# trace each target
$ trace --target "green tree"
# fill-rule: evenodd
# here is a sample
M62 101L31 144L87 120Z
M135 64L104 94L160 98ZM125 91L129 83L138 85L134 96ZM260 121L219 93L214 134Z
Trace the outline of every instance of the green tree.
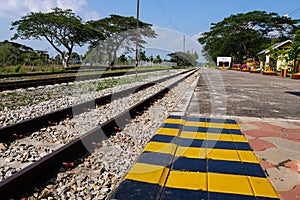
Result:
M20 63L25 64L26 64L27 58L29 54L34 54L33 49L25 45L24 45L17 43L11 42L7 40L0 42L0 62L3 67L4 67L7 65L16 65Z
M157 55L153 62L156 64L158 64L162 63L162 59L161 59L160 55Z
M151 62L155 61L154 60L153 55L150 55L149 60Z
M72 63L75 63L76 60L80 60L81 57L80 56L77 52L72 52L70 59Z
M271 60L270 58L269 68L270 66L273 71L274 71L278 70L276 69L277 65L277 60L283 61L281 63L283 64L280 64L285 66L280 66L281 69L284 69L288 66L286 66L288 61L290 60L289 57L287 50L283 49L279 49L269 48L269 53Z
M220 22L214 24L213 22L209 32L206 32L198 39L200 43L205 45L204 48L207 57L209 56L215 61L217 56L229 56L234 57L236 61L241 63L243 61L243 57L254 57L256 53L268 47L273 41L281 41L287 39L287 33L294 27L298 20L293 20L289 17L281 16L275 13L267 13L264 11L254 11L243 14L232 15L229 17L225 18Z
M3 67L6 67L8 60L9 62L10 56L10 55L14 55L12 53L12 51L14 51L13 45L10 43L3 41L0 45L0 61Z
M300 25L298 25L292 32L294 35L292 42L293 40L293 42L290 49L288 50L287 51L288 56L290 61L293 61L293 71L296 72L298 71L296 64L298 60L298 65L299 65L300 59Z
M26 15L21 17L21 19L14 22L12 24L11 30L16 30L16 32L12 39L18 39L16 38L27 39L44 39L49 42L52 47L61 55L65 67L68 67L69 60L71 56L73 49L76 45L81 46L88 42L92 40L98 35L98 39L101 33L90 26L84 23L80 17L75 15L70 9L63 10L59 8L53 8L51 12L47 13L35 12L37 13L32 12ZM66 49L66 55L63 53ZM65 50L61 49L62 46Z
M177 64L177 66L197 66L197 62L198 56L197 56L193 53L179 52L175 52L167 55L171 57L170 61L172 62L176 62Z
M139 54L139 60L142 61L149 61L149 60L146 55L146 52L144 51L140 51Z
M122 64L126 64L128 61L125 55L123 54L118 58L118 62Z
M117 53L121 48L124 50L123 54L125 54L133 51L136 43L136 19L133 17L127 17L116 15L110 15L110 17L94 21L89 21L88 24L100 31L104 33L105 42L102 41L102 37L99 38L100 42L94 43L91 48L99 47L96 51L103 51L108 57L108 61L110 68L114 62L113 61L117 59ZM157 36L154 30L151 29L152 25L141 21L139 21L139 48L143 48L143 46L146 42L143 38L147 37L148 38L154 38Z

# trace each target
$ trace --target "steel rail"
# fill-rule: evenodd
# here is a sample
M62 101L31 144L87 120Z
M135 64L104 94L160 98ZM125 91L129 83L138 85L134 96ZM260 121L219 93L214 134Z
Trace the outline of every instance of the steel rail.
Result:
M70 73L85 72L106 71L107 69L107 67L103 66L93 66L93 68L92 68L89 66L82 66L80 67L76 67L68 68L62 71L54 72L35 72L31 73L15 74L0 74L0 78L4 78L23 77L40 76L49 75L68 74ZM122 67L114 67L110 70L123 70L132 69L135 67L133 66L124 66Z
M76 81L82 81L94 79L98 79L110 77L115 77L125 75L130 75L136 73L132 71L125 71L123 72L119 72L105 73L89 75L73 76L65 77L47 78L43 79L27 80L18 81L0 82L0 92L7 90L12 90L22 88L34 87L41 86L57 84L63 83L67 83ZM145 73L157 71L157 70L142 70L137 73ZM158 70L158 71L162 71L160 70Z
M67 118L75 116L87 111L87 110L94 109L98 106L104 105L112 101L129 95L145 89L159 83L163 82L167 80L191 71L192 70L186 70L188 71L181 72L158 80L143 84L139 86L132 87L125 90L110 94L104 96L71 106L38 116L34 118L26 120L0 128L0 142L9 142L15 140L17 135L22 137L26 135L30 135L30 133L40 129L49 125L60 121Z
M128 124L130 120L141 114L157 100L162 98L174 87L179 83L196 72L196 70L192 70L188 74L166 87L165 87L158 92L143 100L102 124L78 138L65 145L44 157L14 174L10 177L0 182L0 190L1 198L5 199L18 198L26 192L33 192L34 187L44 182L54 175L58 173L59 169L63 166L63 162L72 162L78 158L89 155L97 148L94 144L102 141L117 133L116 129L121 130Z

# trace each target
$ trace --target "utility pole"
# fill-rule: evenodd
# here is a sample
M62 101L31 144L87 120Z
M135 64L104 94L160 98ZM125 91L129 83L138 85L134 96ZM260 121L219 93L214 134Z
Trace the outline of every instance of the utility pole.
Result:
M186 43L185 34L183 37L183 52L185 52L185 41Z
M139 42L139 29L138 31L139 27L139 14L140 0L137 0L137 8L136 19L137 17L136 24L136 63L135 67L136 75L137 76L138 63L139 61L138 57L139 51L138 52Z

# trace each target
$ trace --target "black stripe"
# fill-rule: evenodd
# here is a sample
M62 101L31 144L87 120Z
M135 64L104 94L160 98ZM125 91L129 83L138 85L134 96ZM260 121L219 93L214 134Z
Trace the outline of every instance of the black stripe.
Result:
M200 122L206 122L206 119L204 118L188 117L187 116L186 121Z
M255 196L243 195L237 194L223 193L213 192L209 192L209 199L212 200L257 200Z
M196 132L207 132L211 133L228 134L235 134L240 135L242 134L240 130L236 129L232 129L216 128L208 128L204 127L188 126L184 126L183 129L183 131Z
M257 197L256 196L257 200L279 200L279 198L265 197Z
M176 157L174 160L172 167L172 170L183 171L201 172L207 173L207 160L205 159L197 159L181 157Z
M185 119L185 117L183 116L171 115L169 116L168 117L168 118L173 119Z
M243 166L241 162L234 161L216 160L208 159L208 172L217 173L227 174L242 175L246 175L245 168L244 170Z
M242 142L233 142L227 141L209 140L194 139L184 138L178 138L179 140L179 146L189 147L204 148L224 149L235 150L252 150L248 143Z
M264 172L259 164L245 162L235 161L219 160L207 159L191 158L181 157L175 157L172 166L172 170L181 171L185 171L210 173L214 173L229 174L246 176L259 177L265 178L266 177Z
M204 140L191 139L185 138L179 138L179 146L190 147L205 148L206 146L206 141Z
M208 193L207 191L195 190L180 189L174 188L165 187L162 194L161 199L162 200L180 200L178 199L187 200L207 200L208 198Z
M166 123L162 125L161 128L168 128L179 129L181 126L181 124L170 124Z
M124 180L109 198L109 199L128 200L141 200L158 199L159 196L162 190L162 188L160 185L131 180Z
M143 152L139 157L137 160L138 163L143 163L147 164L163 166L168 167L170 167L171 163L172 163L173 155L160 153L154 152Z
M206 122L214 123L227 124L237 124L235 120L225 119L218 119L212 118L208 118L207 117Z
M266 178L266 176L261 166L260 165L260 164L255 163L251 163L243 162L243 166L245 169L247 175L250 176L261 177Z
M252 151L252 149L249 144L248 142L234 142L236 146L236 149L241 150L247 150Z
M208 148L221 149L236 150L236 146L235 146L234 142L222 141L211 140L207 140L206 143L206 147Z
M155 134L157 135L154 135L150 141L154 142L158 142L171 143L176 143L177 139L177 137L165 135Z

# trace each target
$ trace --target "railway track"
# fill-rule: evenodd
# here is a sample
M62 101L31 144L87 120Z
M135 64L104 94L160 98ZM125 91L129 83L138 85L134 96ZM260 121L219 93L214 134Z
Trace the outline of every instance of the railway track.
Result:
M68 74L73 73L82 72L101 71L106 71L108 68L104 66L92 66L94 67L86 66L82 66L80 67L72 67L59 72L38 72L34 73L16 74L2 74L1 73L0 78L4 78L23 77L42 76L49 75ZM125 66L121 67L115 67L110 70L121 70L132 69L135 67L133 66Z
M157 99L161 98L168 93L170 89L174 87L179 83L194 74L194 70L181 75L181 77L172 83L163 88L160 88L155 94L151 95L123 111L119 114L77 138L55 150L41 159L28 166L6 179L0 182L0 194L5 198L14 198L19 197L25 192L32 190L36 185L41 183L48 179L59 171L63 165L68 169L70 165L74 165L74 160L78 159L81 156L86 156L92 153L97 148L100 143L123 129L130 121L130 120L141 114L154 103ZM21 132L29 134L36 130L68 117L72 117L80 114L88 110L93 109L111 101L139 91L167 80L167 77L154 82L148 83L141 86L129 89L110 96L109 95L95 100L64 109L29 120L5 127L0 130L0 140L4 142L11 142L21 137ZM174 78L175 74L171 77Z
M14 81L4 82L0 82L0 92L7 90L12 90L22 88L34 87L41 86L57 84L63 83L67 83L77 81L83 81L88 80L105 78L110 77L116 77L125 75L135 74L135 72L133 71L127 72L129 71L126 71L122 72L102 73L99 74L75 76L62 77L50 78L40 79L30 80ZM138 73L144 73L151 72L154 70L145 70L141 71L138 71Z
M176 74L154 81L137 86L129 88L125 90L117 92L113 94L109 94L104 96L71 106L61 109L26 120L0 128L0 142L9 142L21 137L26 136L27 134L42 128L49 125L54 124L64 119L73 117L87 111L106 104L114 100L127 96L131 94L136 93L150 87L163 82L167 80L188 72L192 70L187 71Z

